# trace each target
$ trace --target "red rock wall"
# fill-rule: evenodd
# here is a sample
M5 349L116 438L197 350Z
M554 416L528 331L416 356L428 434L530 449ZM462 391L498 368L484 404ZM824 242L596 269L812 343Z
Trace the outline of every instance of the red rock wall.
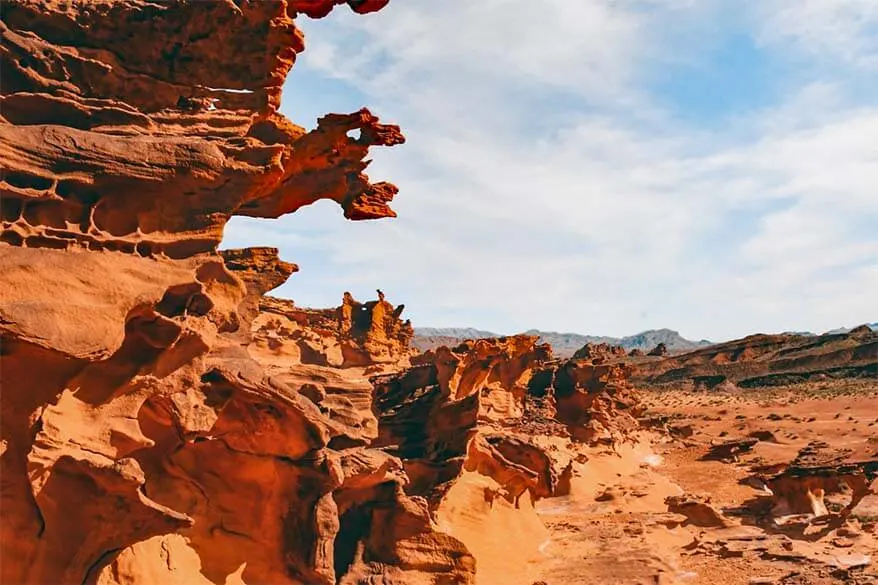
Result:
M399 127L381 124L369 111L326 115L310 133L277 114L281 85L304 44L294 20L300 14L322 17L341 1L195 2L8 0L2 10L0 137L0 242L2 367L0 580L4 583L189 583L474 583L477 561L462 541L439 528L440 516L453 529L455 503L479 502L464 533L478 534L482 510L502 509L503 526L516 526L516 514L536 499L562 494L571 477L571 455L546 447L557 439L594 443L623 441L636 425L636 400L623 367L593 360L551 361L551 350L527 336L475 341L420 356L408 367L411 326L385 298L361 304L347 294L336 310L309 310L262 296L298 270L269 248L216 252L230 216L279 217L323 198L338 202L350 220L392 217L393 184L371 183L363 173L368 148L403 143ZM357 13L378 10L387 0L348 1ZM527 525L540 527L532 508Z
M232 215L276 218L322 198L338 201L349 219L392 217L393 184L368 182L363 159L371 146L403 143L398 127L381 124L369 111L324 116L310 133L276 113L282 82L305 45L294 19L301 13L320 18L342 1L192 2L11 0L3 3L0 60L3 73L0 135L2 218L0 241L2 364L2 583L305 583L366 582L371 574L386 574L400 582L471 582L474 563L460 542L435 530L426 507L404 493L400 461L366 446L368 433L310 396L301 379L279 377L249 352L261 294L283 282L295 269L270 248L216 253L224 225ZM394 335L380 324L363 338L366 353L391 358ZM380 9L387 0L351 2L358 13Z

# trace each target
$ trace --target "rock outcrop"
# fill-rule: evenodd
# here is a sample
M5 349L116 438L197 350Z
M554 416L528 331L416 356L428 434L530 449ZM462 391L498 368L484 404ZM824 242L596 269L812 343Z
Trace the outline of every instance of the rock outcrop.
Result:
M772 511L777 516L801 514L809 514L815 517L822 517L831 515L824 498L828 495L837 494L849 494L850 500L833 518L838 523L843 522L866 496L877 494L870 486L878 476L878 458L867 461L844 462L833 465L818 465L808 466L792 465L766 481L767 487L771 490L774 504Z
M626 441L639 426L637 419L642 413L639 403L639 395L629 381L630 368L624 364L604 363L604 359L590 360L579 360L574 359L554 364L538 373L530 385L531 395L551 405L549 412L554 419L565 425L569 432L576 440L591 444L600 443L612 445Z
M399 127L382 124L368 111L325 115L309 133L277 113L282 83L304 45L295 17L323 17L341 1L207 2L102 1L85 3L9 0L2 8L0 63L3 72L0 135L2 222L0 229L2 368L2 519L0 580L5 583L366 583L378 578L399 583L471 583L475 564L462 542L438 530L423 500L406 494L402 461L366 445L377 432L374 415L357 418L355 401L335 394L338 384L294 370L311 359L331 364L334 348L310 347L307 358L283 367L259 351L264 320L279 317L261 297L296 271L271 248L217 252L225 223L234 215L274 218L324 198L338 202L353 221L395 216L388 204L398 190L390 183L371 183L364 173L368 148L403 143ZM363 307L348 298L329 328L340 334L341 366L390 364L403 354L409 330L384 300ZM318 338L318 313L299 312L311 333L302 335L302 348ZM380 9L387 0L349 1L360 13Z
M728 519L718 510L711 504L710 499L691 495L683 495L681 496L670 496L665 499L669 512L679 514L686 517L685 523L701 527L727 527L731 525Z
M316 405L322 413L334 423L337 435L330 439L330 447L366 445L378 437L378 422L372 408L373 388L370 378L376 374L399 371L410 365L411 351L408 344L411 337L411 324L399 320L403 305L395 307L382 298L363 304L356 302L349 293L345 293L342 306L332 309L312 309L296 307L292 301L268 297L259 298L259 312L251 324L251 339L247 347L248 354L274 379L289 385Z
M652 583L701 565L677 564L666 542L685 543L685 551L722 558L757 551L767 563L830 553L872 540L875 524L863 514L875 492L874 407L840 421L853 439L835 453L813 440L791 460L796 433L749 427L758 417L724 411L669 426L682 448L666 454L675 474L703 465L700 487L712 497L690 494L657 473L663 457L635 440L643 412L629 362L660 376L714 375L709 368L735 362L718 376L759 377L816 369L843 357L867 374L874 371L876 339L871 329L795 342L765 336L681 356L625 360L620 349L596 345L562 361L534 335L481 339L413 356L411 326L379 290L377 300L361 303L346 293L336 309L309 309L265 295L298 270L270 247L218 251L225 223L234 215L275 218L325 198L337 202L351 221L392 217L393 184L371 182L364 173L369 148L403 143L400 128L382 123L368 111L325 115L309 133L277 113L282 85L304 43L295 18L325 16L342 4L361 14L383 8L388 0L154 1L144 0L5 0L0 18L0 273L0 583L160 584L418 585L610 581L619 576ZM832 548L802 532L801 546L780 538L785 514L832 519ZM727 489L751 463L759 491ZM703 432L721 424L740 438L709 444ZM861 571L863 555L821 561ZM658 402L692 416L691 403L670 403L660 394ZM706 461L694 461L692 449L703 450Z
M573 359L582 359L601 360L605 361L618 358L623 358L627 356L625 348L619 345L613 345L605 343L587 343L573 354Z
M507 581L512 574L521 582L531 562L538 562L546 528L535 513L534 503L540 499L567 495L580 462L584 461L578 449L590 445L614 447L633 437L639 413L637 394L626 380L628 372L623 366L595 363L589 360L554 361L550 346L538 343L537 336L516 336L468 341L454 348L442 347L412 359L414 366L401 372L375 377L374 409L378 414L379 435L373 445L398 458L411 482L405 487L407 494L424 498L439 524L461 539L476 558L482 574L492 575L487 582ZM496 535L514 528L517 537L499 547Z
M414 356L409 347L414 330L379 290L377 300L360 304L347 292L337 309L309 309L264 295L298 271L272 248L217 251L225 224L234 215L275 218L325 198L340 203L348 220L392 217L393 184L371 182L363 173L369 148L403 143L399 127L383 124L367 110L324 116L310 133L276 112L284 79L304 45L295 17L323 17L343 1L193 2L9 0L2 9L0 152L2 211L0 234L2 368L0 581L12 583L170 583L410 584L474 583L477 565L508 570L505 552L487 545L482 532L516 527L519 562L538 551L546 530L532 506L536 500L567 494L580 457L570 445L616 446L635 431L638 404L624 365L608 363L602 349L560 362L533 335L479 340ZM388 0L348 1L360 13L381 9Z
M479 433L480 423L492 426L520 420L525 414L528 383L536 368L551 356L548 346L537 346L535 337L515 337L472 341L452 349L444 347L417 357L415 366L403 372L375 377L375 407L379 420L379 436L376 444L401 458L412 480L410 492L429 497L435 503L451 481L461 474L466 465L480 459L479 450L490 452L494 449ZM500 485L515 484L510 497L520 496L526 486L536 489L533 480L538 472L520 470L527 478L516 477L514 472L503 470L499 464L494 471L504 477Z
M259 304L260 313L253 322L254 343L282 355L285 361L342 368L388 365L398 367L406 365L412 353L409 346L413 330L410 322L399 319L405 305L395 307L380 296L379 300L360 304L348 293L344 293L342 304L334 309L310 309L296 307L292 301L263 296Z
M648 356L659 357L663 357L668 355L669 351L665 343L659 343L652 349L647 353Z
M725 382L740 388L768 387L856 378L868 380L878 377L878 333L867 326L860 326L848 332L819 335L820 336L788 334L769 335L759 334L676 355L666 355L660 360L637 360L633 376L636 383L643 385L692 384L712 390L720 390Z
M833 524L841 525L867 496L878 495L873 484L878 477L878 454L852 450L835 448L822 441L812 441L799 450L792 461L756 470L754 477L765 485L770 493L771 513L776 518L804 515L814 518L829 517ZM835 510L830 509L826 500L832 496L837 506ZM842 504L836 499L840 496L847 501Z
M539 439L569 438L589 444L614 444L624 442L638 427L636 416L640 414L636 393L626 380L627 372L623 366L597 364L584 360L554 361L549 346L537 344L537 336L519 336L471 341L452 349L444 347L415 358L416 365L404 372L375 377L375 409L379 414L378 446L399 456L412 481L409 490L437 504L462 471L477 472L493 479L500 487L493 490L515 504L526 491L531 501L559 494L570 458L556 458Z

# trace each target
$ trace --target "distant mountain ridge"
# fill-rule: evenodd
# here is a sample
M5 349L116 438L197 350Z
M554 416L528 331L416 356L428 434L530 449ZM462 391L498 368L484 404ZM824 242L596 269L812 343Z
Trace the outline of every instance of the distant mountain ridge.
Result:
M846 334L853 330L856 327L839 327L821 333L817 333L810 331L784 331L782 335L797 335L814 337L815 336L827 335ZM878 322L871 323L866 323L862 324L877 332L878 330Z
M854 328L850 327L842 327L840 328L833 329L824 333L824 335L849 333ZM866 323L864 324L874 331L878 331L878 322L871 323Z
M542 341L551 344L556 355L563 357L570 355L587 343L605 343L613 345L620 345L627 350L637 349L648 351L660 343L664 343L670 351L677 351L690 350L711 345L711 341L705 340L695 341L684 338L676 331L665 328L644 331L637 334L619 338L607 336L595 336L570 333L561 333L532 330L525 332L530 335L538 335Z
M671 352L688 351L717 344L707 340L694 341L684 338L676 331L666 328L644 331L640 333L620 338L608 336L585 335L576 333L566 333L531 329L522 333L539 336L542 342L551 344L557 357L569 357L587 343L605 343L613 345L620 345L627 350L637 349L648 351L663 342ZM426 351L443 345L454 346L467 339L502 337L502 334L470 327L437 328L431 327L415 327L412 346L421 351ZM823 335L847 333L854 328L842 327L825 332ZM806 336L818 336L814 333L803 331L785 333ZM878 322L865 324L873 330L878 331Z
M555 355L561 357L568 357L587 343L605 343L623 346L626 350L637 349L648 351L663 342L671 351L691 350L713 344L706 340L694 341L684 338L676 331L664 328L656 330L649 330L622 338L544 331L534 329L526 330L524 334L538 336L542 342L552 345ZM412 345L423 352L444 345L454 345L466 339L501 337L502 335L488 331L471 328L442 328L416 327Z
M415 327L415 335L425 337L451 337L467 339L473 339L497 337L502 336L489 331L481 330L469 327L461 328L443 328L421 327Z

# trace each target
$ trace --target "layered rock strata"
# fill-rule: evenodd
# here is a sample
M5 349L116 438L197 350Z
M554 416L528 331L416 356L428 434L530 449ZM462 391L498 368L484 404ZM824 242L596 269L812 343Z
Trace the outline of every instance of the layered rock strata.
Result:
M408 347L413 328L379 290L378 300L360 304L347 293L337 309L315 311L264 295L298 270L270 248L218 251L224 226L233 215L275 218L322 199L335 200L352 220L392 217L393 184L371 183L364 173L368 148L403 143L401 132L365 111L326 115L310 133L277 113L283 80L304 47L296 16L325 17L339 0L279 0L271 2L194 2L9 0L1 12L0 238L2 365L0 481L0 580L5 583L228 583L473 583L486 552L473 534L488 517L541 529L531 502L567 493L576 459L561 443L616 445L635 429L638 406L624 367L589 356L564 362L553 360L550 349L527 336L482 340L412 358ZM356 13L378 10L387 0L348 1Z
M605 343L587 343L573 354L573 359L593 359L608 360L621 358L625 358L627 354L625 348L619 345L613 345Z
M860 326L848 332L827 334L817 336L789 334L766 335L758 334L676 355L647 354L652 358L659 357L663 359L643 359L631 360L636 367L633 376L636 383L642 386L694 386L701 389L717 390L741 388L776 387L796 384L830 382L834 380L856 379L869 380L878 377L878 333L867 326Z
M372 378L375 385L374 409L378 415L378 437L373 445L399 458L410 481L405 489L411 496L424 497L439 526L461 539L477 561L477 577L488 583L507 581L524 582L541 560L548 533L534 506L537 500L568 495L575 478L585 471L586 451L614 449L634 437L640 413L638 395L626 381L628 371L622 366L583 360L553 360L550 346L540 344L534 335L467 341L454 348L442 347L412 359L414 366L401 372ZM517 538L505 541L498 535L514 532Z
M382 292L378 300L360 303L349 293L344 293L342 304L335 309L312 309L296 307L292 301L263 296L259 304L260 315L253 322L254 342L267 350L283 354L286 359L305 364L343 368L385 365L391 367L408 365L408 358L412 355L409 344L413 334L411 323L400 319L405 305L394 306L385 300Z
M412 481L409 491L437 503L459 475L468 470L493 478L499 486L495 493L516 504L525 492L531 500L563 494L569 482L571 457L552 451L543 440L570 438L583 444L618 444L633 436L640 412L637 392L627 383L625 367L582 360L553 361L549 345L538 345L536 336L520 336L469 341L453 349L443 347L414 359L417 365L400 373L375 377L375 406L379 419L379 435L375 444L400 457Z
M338 202L350 220L392 217L393 184L371 183L363 172L368 148L403 143L399 127L382 124L368 110L324 116L310 133L277 113L282 83L304 45L295 17L326 15L339 1L207 2L98 1L85 3L9 0L2 8L0 153L2 212L0 240L2 363L2 498L1 579L5 583L361 583L378 578L414 583L471 582L475 563L460 541L438 531L423 500L405 494L401 461L365 445L377 430L321 404L320 389L267 368L253 349L261 296L296 270L270 249L217 252L225 223L234 215L274 218L325 198ZM383 303L368 307L370 329L360 330L360 313L352 315L344 360L390 362L407 334ZM387 0L348 2L358 13L380 9Z

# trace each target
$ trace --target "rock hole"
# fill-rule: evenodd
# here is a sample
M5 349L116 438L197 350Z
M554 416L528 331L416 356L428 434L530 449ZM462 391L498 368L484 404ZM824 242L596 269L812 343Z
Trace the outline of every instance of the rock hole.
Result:
M140 212L134 199L127 201L120 197L115 199L110 203L95 206L92 219L96 228L118 237L126 236L137 231ZM130 245L130 252L134 252L134 246Z
M218 324L218 331L221 333L234 333L240 329L240 320L237 313L233 312L228 315L228 317Z
M54 183L52 179L47 178L20 171L7 171L3 176L3 180L8 184L14 187L25 189L33 189L42 191L51 188Z
M338 435L330 439L328 446L330 449L341 450L365 446L368 443L362 439L356 439L342 435Z
M0 217L2 217L3 221L15 222L21 217L23 204L21 200L16 198L5 198L0 201Z
M120 548L114 548L106 551L99 556L87 569L83 580L83 584L97 583L102 569L110 565L122 549Z
M24 241L21 235L13 231L9 230L4 230L0 235L0 241L1 241L14 246L22 246Z
M51 238L42 236L31 236L26 239L25 242L26 247L33 248L67 249L68 245L66 241L55 238Z
M95 204L100 197L97 191L90 188L88 184L72 179L60 180L55 189L56 194L65 199L73 199L87 206L91 206Z
M7 171L1 177L8 185L22 189L31 189L41 191L49 190L54 184L53 180L23 172Z
M184 259L203 252L208 252L215 251L217 242L213 240L203 239L188 239L175 242L170 242L165 246L163 251L165 255L172 259Z
M361 131L359 128L355 128L348 131L346 132L347 136L355 141L359 141L361 138Z
M282 419L283 415L279 409L272 405L267 403L257 403L253 405L254 410L263 414L268 417L278 420Z
M233 389L227 386L218 385L213 387L213 385L203 389L205 397L205 406L217 410L221 410L232 397L234 393Z
M218 384L220 385L228 383L225 377L221 371L215 368L203 373L200 379L202 383L209 384Z
M363 506L355 506L340 516L340 528L334 542L334 566L337 583L340 583L342 579L356 560L357 550L361 542L367 537L371 522L371 510Z
M207 296L203 294L201 285L197 283L189 283L169 287L156 307L156 311L167 317L178 317L188 313L197 316L205 316L213 307L213 303Z
M176 323L160 316L139 315L131 318L126 322L126 336L137 337L137 339L145 343L147 349L163 350L171 346L180 335L181 329ZM152 352L148 351L135 352L139 357ZM141 361L147 363L155 356L150 356L149 360ZM139 361L132 358L135 363Z
M265 144L277 144L288 143L290 138L277 124L269 120L262 120L253 124L248 131L248 136L256 138Z
M31 201L23 208L23 219L31 226L41 225L54 228L61 230L66 229L67 226L65 209L60 205L58 201Z

